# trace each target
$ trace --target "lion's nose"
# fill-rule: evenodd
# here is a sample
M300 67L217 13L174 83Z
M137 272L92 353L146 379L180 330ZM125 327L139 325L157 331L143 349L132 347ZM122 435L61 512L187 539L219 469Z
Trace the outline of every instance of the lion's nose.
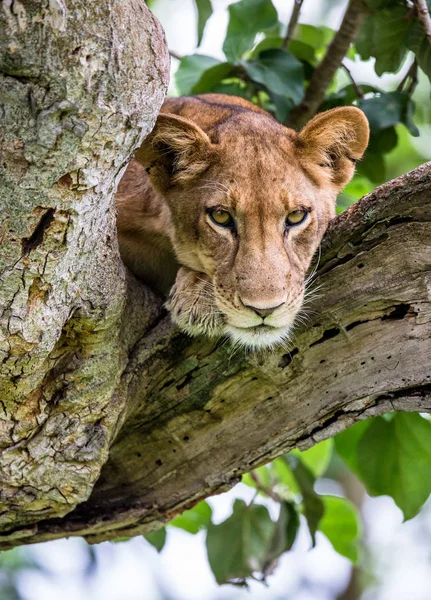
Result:
M263 319L271 314L278 308L284 304L280 303L279 305L271 307L263 308L259 308L249 305L245 304L246 307L252 310L257 314L263 318Z

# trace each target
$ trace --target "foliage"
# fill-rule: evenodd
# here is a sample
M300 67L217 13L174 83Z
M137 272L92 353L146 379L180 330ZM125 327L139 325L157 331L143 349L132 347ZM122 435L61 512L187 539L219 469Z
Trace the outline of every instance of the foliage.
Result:
M326 440L303 452L295 450L244 476L243 483L255 489L254 499L249 503L236 499L231 515L221 523L215 523L208 503L202 503L178 517L170 524L194 534L205 530L209 562L218 583L246 584L248 578L266 579L283 553L291 549L296 539L301 522L307 524L313 546L318 532L326 536L338 553L355 563L360 560L361 517L357 507L345 497L318 493L320 478L337 477L342 463L361 480L370 495L390 495L409 520L416 514L431 493L431 480L428 475L431 462L431 422L417 414L396 414L360 422L331 440ZM224 61L198 53L180 59L175 79L178 94L185 95L214 92L238 95L256 103L273 114L280 122L295 127L291 112L302 103L314 71L337 33L327 27L297 24L290 39L286 36L287 24L279 22L277 11L270 0L242 0L228 6L229 20L223 45ZM431 48L417 14L408 0L366 0L367 12L360 30L346 57L354 62L372 60L375 75L402 73L391 90L355 81L345 63L340 64L332 82L321 99L320 110L353 104L361 108L369 118L371 132L370 145L355 177L341 196L339 207L344 209L386 178L386 157L399 148L400 139L420 135L414 120L415 104L413 97L419 74L431 79ZM210 0L196 0L198 15L198 46L202 39L206 22L213 12ZM165 530L157 537L152 533L150 540L159 551L164 544ZM274 519L274 504L278 507L278 517Z
M405 519L409 519L416 515L431 493L430 467L431 463L431 422L417 414L400 414L394 414L392 419L380 417L357 424L350 429L336 436L336 447L339 454L362 481L371 495L390 495L404 514Z
M293 38L286 43L282 35L286 26L279 23L277 13L270 0L242 0L229 6L229 23L223 48L227 60L223 62L198 53L181 59L176 78L177 88L181 95L215 92L239 95L257 103L274 114L281 122L289 124L289 114L301 102L314 70L335 32L325 27L301 25L296 28ZM397 89L390 93L373 86L361 86L350 83L337 88L336 81L330 86L322 103L322 109L351 104L360 106L370 120L372 133L370 147L359 169L360 174L372 182L379 183L384 179L385 163L384 156L397 145L396 124L403 123L412 135L417 136L419 132L412 119L415 108L412 96L416 83L417 64L427 76L431 76L431 50L420 23L407 1L369 0L370 11L358 35L355 46L349 50L348 57L353 60L374 58L376 75L397 72L407 60L413 65L407 76L402 79ZM202 23L207 21L200 19L198 23L198 39L202 38ZM200 16L204 10L202 2L197 2Z
M255 489L255 498L248 504L241 500L235 500L232 514L223 522L214 524L209 503L203 502L179 516L170 524L194 534L206 529L206 542L209 562L218 583L230 583L246 585L247 579L251 577L264 581L273 570L280 556L294 545L302 517L307 524L313 546L317 532L325 535L338 553L357 564L361 556L360 536L362 528L360 514L357 507L345 497L317 493L314 486L318 477L338 477L337 470L333 468L341 458L363 483L370 495L390 495L408 519L416 515L431 493L431 482L429 475L431 460L431 420L414 413L395 413L359 422L330 440L326 440L302 452L297 449L243 476L243 483ZM159 551L165 541L165 529L158 540L153 533L146 537ZM278 504L278 517L275 521L270 515L269 505Z

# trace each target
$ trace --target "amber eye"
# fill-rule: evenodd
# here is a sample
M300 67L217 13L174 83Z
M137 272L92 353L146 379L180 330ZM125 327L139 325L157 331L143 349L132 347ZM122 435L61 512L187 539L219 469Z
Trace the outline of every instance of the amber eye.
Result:
M229 227L233 224L233 220L229 212L221 209L212 209L208 213L212 221L216 224L223 227Z
M286 218L286 227L298 225L303 222L306 218L308 213L308 211L304 210L296 210L289 213Z

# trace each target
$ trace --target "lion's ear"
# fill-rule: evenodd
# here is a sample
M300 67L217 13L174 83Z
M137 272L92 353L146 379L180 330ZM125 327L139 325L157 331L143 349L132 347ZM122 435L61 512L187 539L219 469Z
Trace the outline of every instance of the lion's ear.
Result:
M190 120L173 114L161 113L157 119L154 129L144 141L142 145L137 151L135 155L136 160L142 164L150 175L150 179L157 189L162 191L174 185L185 184L206 170L211 163L214 154L211 147L211 141L205 132Z
M353 107L340 107L316 115L298 134L296 142L300 158L305 163L306 168L312 169L318 181L321 177L324 169L331 182L340 189L349 182L353 175L355 163L361 158L368 144L369 136L369 124L364 114L360 109Z

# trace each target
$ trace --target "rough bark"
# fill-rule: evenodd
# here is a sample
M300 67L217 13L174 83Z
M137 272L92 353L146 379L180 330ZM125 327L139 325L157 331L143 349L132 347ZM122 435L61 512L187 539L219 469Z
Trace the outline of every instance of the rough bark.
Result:
M308 308L308 322L298 330L289 351L282 350L258 356L232 355L227 344L189 339L177 332L163 313L129 351L127 366L118 369L119 381L116 396L126 408L106 463L89 499L63 518L40 520L31 525L3 527L0 548L72 535L84 535L90 543L134 535L155 529L179 512L205 497L232 487L243 473L295 447L305 448L340 431L360 419L395 410L431 412L431 170L431 162L377 189L334 220L323 242L320 263L315 282L319 295ZM125 307L124 321L137 327L135 304Z
M0 16L0 209L0 530L18 529L42 519L64 515L88 497L106 459L124 401L115 392L127 361L128 344L133 344L135 333L122 321L128 292L127 278L118 254L113 196L116 181L132 153L152 127L166 91L170 66L163 32L142 0L91 2L85 0L3 1ZM141 315L139 327L148 324L156 313L157 301Z

